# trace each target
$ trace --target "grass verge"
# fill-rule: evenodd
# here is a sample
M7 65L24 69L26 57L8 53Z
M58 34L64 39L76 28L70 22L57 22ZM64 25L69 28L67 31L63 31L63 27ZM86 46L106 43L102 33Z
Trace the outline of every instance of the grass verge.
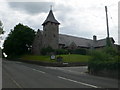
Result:
M55 57L62 56L63 57L63 61L61 62L82 62L87 63L90 57L91 56L83 55L72 54L68 55L58 55ZM57 60L50 60L50 56L45 56L31 55L23 55L21 58L21 59L26 60L31 60L45 62L57 62Z

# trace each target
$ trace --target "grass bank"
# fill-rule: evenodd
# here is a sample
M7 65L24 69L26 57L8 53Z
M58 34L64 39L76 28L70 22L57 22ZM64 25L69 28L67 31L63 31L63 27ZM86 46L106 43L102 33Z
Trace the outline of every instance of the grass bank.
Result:
M83 55L71 54L69 55L61 55L59 56L63 57L63 61L61 62L82 62L87 63L90 57L91 56ZM21 59L26 60L32 60L44 62L58 62L56 60L52 60L51 61L50 56L42 56L38 55L40 56L36 55L23 55L21 58ZM60 55L55 56L57 57Z

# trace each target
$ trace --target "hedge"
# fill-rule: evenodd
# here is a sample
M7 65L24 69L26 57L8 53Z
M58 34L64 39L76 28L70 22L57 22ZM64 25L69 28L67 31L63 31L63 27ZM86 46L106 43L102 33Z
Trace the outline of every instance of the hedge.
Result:
M91 58L88 63L88 70L94 72L92 73L96 73L102 70L109 70L120 71L120 56L118 56L118 54L116 53L118 53L115 49L110 47L111 48L106 47L108 48L104 48L103 50L95 50L91 51Z

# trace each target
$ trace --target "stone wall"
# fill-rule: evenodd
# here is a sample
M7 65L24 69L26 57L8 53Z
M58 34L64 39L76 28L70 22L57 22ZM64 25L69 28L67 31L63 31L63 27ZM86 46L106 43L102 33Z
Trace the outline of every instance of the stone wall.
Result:
M58 36L59 32L59 28L58 24L53 23L49 22L44 26L43 27L43 47L45 47L45 48L49 46L53 48L54 49L58 49L58 44L59 34Z
M32 49L32 53L36 55L40 55L40 52L42 48L42 38L43 40L42 34L40 30L38 30L38 31L33 42Z

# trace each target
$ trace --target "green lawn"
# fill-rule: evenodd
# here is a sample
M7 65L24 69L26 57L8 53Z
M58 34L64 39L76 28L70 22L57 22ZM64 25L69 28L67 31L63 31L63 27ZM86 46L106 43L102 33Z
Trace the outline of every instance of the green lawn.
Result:
M91 56L83 55L72 54L68 55L59 55L61 56L63 57L63 62L88 62L88 60L90 57ZM50 56L44 56L30 55L24 55L24 57L23 55L21 59L26 60L36 60L34 61L38 60L36 61L49 62L56 62L56 60L50 60ZM56 56L57 58L58 56L58 55Z

